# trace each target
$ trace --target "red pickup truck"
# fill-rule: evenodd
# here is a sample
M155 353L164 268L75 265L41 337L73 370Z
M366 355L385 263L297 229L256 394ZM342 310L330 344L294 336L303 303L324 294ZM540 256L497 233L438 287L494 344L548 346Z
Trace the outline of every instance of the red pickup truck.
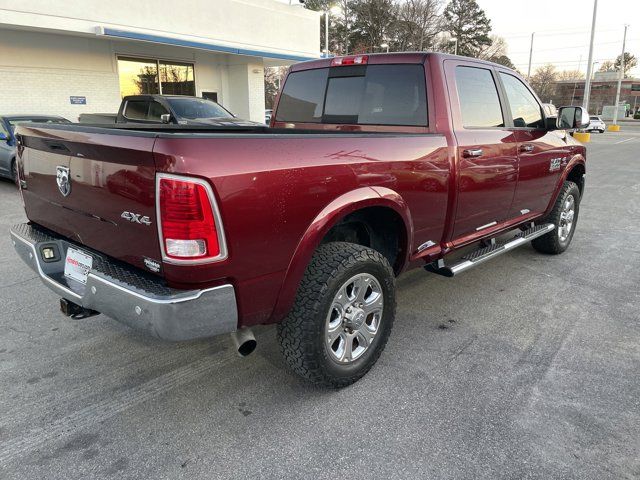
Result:
M319 384L342 387L359 379L375 363L387 342L395 316L395 277L409 268L425 267L427 271L451 277L527 242L546 254L561 254L572 240L584 187L585 148L566 132L586 125L590 119L582 107L561 107L556 118L546 118L539 99L519 75L506 67L473 59L432 53L341 56L298 64L289 69L270 126L210 127L169 125L96 127L80 125L27 125L17 128L21 192L29 222L12 228L11 235L18 254L61 299L62 312L78 318L100 313L167 340L183 340L232 333L241 353L249 353L255 345L252 326L275 323L284 356L295 372Z

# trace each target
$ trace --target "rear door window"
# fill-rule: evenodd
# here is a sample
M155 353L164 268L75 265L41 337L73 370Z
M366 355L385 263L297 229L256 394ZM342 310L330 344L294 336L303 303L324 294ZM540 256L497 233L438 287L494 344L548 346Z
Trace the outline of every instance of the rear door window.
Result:
M126 118L134 120L146 120L149 107L149 102L140 100L131 100L126 103L124 114Z
M426 85L423 65L375 65L351 67L339 67L311 70L292 73L287 80L279 104L276 117L277 121L343 124L414 126L424 126L428 125L427 116Z
M465 128L471 127L490 128L504 126L504 120L497 89L491 71L487 69L473 67L457 66L455 76L463 124Z

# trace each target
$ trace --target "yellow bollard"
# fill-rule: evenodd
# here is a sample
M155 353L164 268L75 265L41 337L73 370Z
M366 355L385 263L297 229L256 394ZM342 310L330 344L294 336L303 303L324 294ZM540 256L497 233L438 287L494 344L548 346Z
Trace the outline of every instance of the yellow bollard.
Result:
M586 143L590 142L590 136L591 134L587 132L574 132L573 136L574 138L582 143Z
M620 127L621 126L612 124L613 125L610 125L606 128L610 131L614 131L615 132L620 131Z

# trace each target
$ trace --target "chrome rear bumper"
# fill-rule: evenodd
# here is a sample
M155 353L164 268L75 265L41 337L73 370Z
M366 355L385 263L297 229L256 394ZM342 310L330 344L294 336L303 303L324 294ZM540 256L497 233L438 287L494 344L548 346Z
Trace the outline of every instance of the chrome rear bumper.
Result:
M177 341L208 337L237 331L238 318L234 287L229 284L201 290L179 290L168 287L160 279L68 241L34 225L20 224L11 228L11 235L14 247L23 261L39 275L44 284L60 296L85 308L97 311L129 326L166 340ZM64 265L68 246L73 246L90 254L95 261L88 275L86 285L64 276ZM44 247L53 247L57 253L54 259L45 261L41 252Z

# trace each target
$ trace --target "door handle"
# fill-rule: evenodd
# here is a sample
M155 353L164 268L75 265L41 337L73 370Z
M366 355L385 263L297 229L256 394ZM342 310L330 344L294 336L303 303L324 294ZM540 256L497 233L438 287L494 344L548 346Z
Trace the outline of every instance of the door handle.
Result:
M466 149L464 150L463 151L463 157L467 158L478 157L482 156L484 150L480 149Z
M524 144L520 146L520 152L533 152L534 150L534 145L530 144Z
M62 152L69 153L70 151L68 147L61 143L55 142L45 142L51 151L58 151Z

